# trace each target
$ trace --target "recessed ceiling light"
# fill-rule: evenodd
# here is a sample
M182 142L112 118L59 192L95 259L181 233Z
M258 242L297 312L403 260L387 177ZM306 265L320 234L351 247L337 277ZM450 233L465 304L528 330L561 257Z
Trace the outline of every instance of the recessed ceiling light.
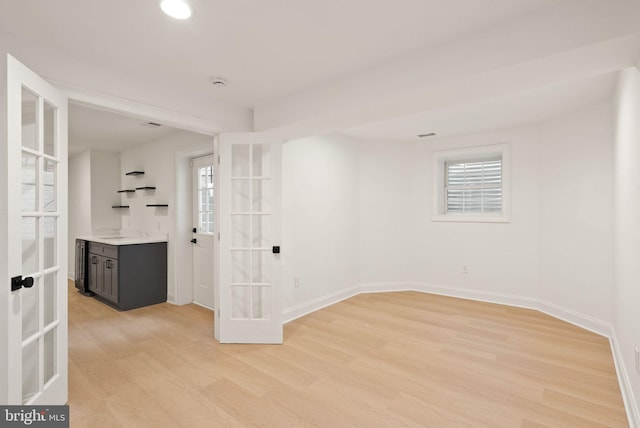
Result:
M431 137L436 135L436 133L432 132L429 133L421 134L416 135L420 138Z
M164 13L176 19L180 19L182 20L187 19L192 15L192 10L188 3L182 0L162 0L160 6Z

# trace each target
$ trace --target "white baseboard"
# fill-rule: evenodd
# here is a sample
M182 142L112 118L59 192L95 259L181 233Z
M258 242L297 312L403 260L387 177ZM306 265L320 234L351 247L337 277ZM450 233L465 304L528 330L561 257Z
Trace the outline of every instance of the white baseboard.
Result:
M628 374L614 328L611 326L609 337L611 349L618 378L620 388L625 407L630 428L640 428L640 412L638 408Z
M562 320L602 336L609 338L611 331L611 324L587 315L578 312L568 308L543 300L538 300L538 310L551 316Z
M347 289L325 295L292 307L286 308L283 311L283 323L287 323L301 317L326 307L360 294L360 290L359 286L354 286Z

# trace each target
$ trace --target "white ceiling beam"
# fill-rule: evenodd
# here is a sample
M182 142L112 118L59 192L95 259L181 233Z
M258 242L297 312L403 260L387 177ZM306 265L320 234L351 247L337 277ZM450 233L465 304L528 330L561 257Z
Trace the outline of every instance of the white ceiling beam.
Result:
M605 73L634 64L640 54L639 31L640 2L629 0L602 1L596 0L580 0L561 3L555 7L545 9L516 22L494 28L482 34L458 40L401 57L372 69L364 71L258 106L254 110L255 130L277 132L289 138L294 138L342 129L481 98L522 91L556 82Z

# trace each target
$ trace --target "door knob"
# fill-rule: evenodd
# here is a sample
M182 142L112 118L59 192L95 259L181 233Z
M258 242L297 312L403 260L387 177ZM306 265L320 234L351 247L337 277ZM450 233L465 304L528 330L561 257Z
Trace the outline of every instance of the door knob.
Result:
M190 242L194 244L197 243L197 239L196 238L192 238Z
M34 280L33 277L27 277L23 279L22 276L16 276L11 279L11 291L15 291L23 287L27 288L31 288L34 284Z

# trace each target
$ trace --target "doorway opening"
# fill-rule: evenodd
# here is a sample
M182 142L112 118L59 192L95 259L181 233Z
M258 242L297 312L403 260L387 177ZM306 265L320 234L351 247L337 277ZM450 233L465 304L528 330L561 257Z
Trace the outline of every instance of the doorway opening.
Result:
M74 280L75 238L82 235L108 234L121 232L166 235L168 243L168 301L179 305L193 303L193 263L191 238L192 222L192 200L190 159L214 152L214 133L195 119L131 103L114 107L102 99L95 99L95 103L71 99L70 104L69 133L70 155L70 173L75 173L73 158L85 154L86 168L81 165L78 170L86 174L87 168L93 167L97 175L96 179L70 180L69 205L78 219L69 219L69 277ZM126 168L147 171L141 180L148 190L122 194L116 192L129 180L136 180L123 175ZM74 192L88 190L92 201L84 200ZM155 209L147 206L158 203L169 205L165 208ZM86 156L86 152L92 152L95 156ZM111 208L118 205L129 208ZM212 258L206 265L213 265ZM84 230L73 230L83 226Z

